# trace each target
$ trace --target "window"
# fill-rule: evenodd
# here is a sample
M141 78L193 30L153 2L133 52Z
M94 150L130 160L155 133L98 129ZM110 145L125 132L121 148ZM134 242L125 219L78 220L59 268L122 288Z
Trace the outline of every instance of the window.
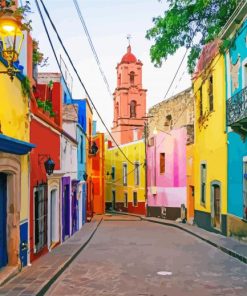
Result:
M135 170L134 175L135 181L135 185L139 185L140 181L140 167L139 163L135 163Z
M164 174L165 172L165 153L160 153L160 174Z
M126 192L124 192L124 207L127 208L128 208L128 193Z
M134 84L134 80L135 74L132 70L130 73L130 84L133 85Z
M138 203L137 192L133 192L133 206L136 207L138 206Z
M203 113L203 108L202 93L202 87L200 87L199 92L199 117L202 117Z
M247 221L247 157L245 157L244 160L243 167L244 165L243 178L243 210L244 208L243 215L244 219L246 219Z
M80 162L83 163L83 136L79 137L81 138L80 145Z
M34 192L34 215L35 225L34 234L35 242L34 240L35 248L35 253L39 252L47 243L47 185L41 185L37 187L36 188Z
M130 116L131 118L135 118L136 116L136 101L132 100L130 103Z
M154 146L154 137L150 137L152 138L149 138L148 143L149 148L150 147Z
M209 96L209 111L213 111L214 107L213 96L213 77L212 74L209 78L208 94Z
M111 174L112 180L115 180L115 167L112 167Z
M123 164L123 185L126 186L127 186L127 164Z
M201 204L205 205L206 191L206 164L201 164L201 201L200 199L201 203Z

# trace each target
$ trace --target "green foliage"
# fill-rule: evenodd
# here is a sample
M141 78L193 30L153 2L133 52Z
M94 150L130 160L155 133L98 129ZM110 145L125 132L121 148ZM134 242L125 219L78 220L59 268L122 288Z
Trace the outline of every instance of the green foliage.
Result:
M52 102L48 100L44 101L43 101L39 99L37 99L37 102L36 100L38 107L39 108L40 108L44 110L44 111L49 113L50 117L55 117L55 112L53 110Z
M39 46L39 42L35 39L33 39L33 63L34 65L38 65L42 67L47 66L48 64L48 58L49 57L45 58L43 53L40 50Z
M29 81L28 77L25 76L22 80L21 82L22 92L23 97L27 97L30 98L31 94L31 88L30 79Z
M170 55L172 55L181 47L191 48L188 60L188 69L191 74L194 70L195 66L203 46L207 43L215 39L235 9L239 1L237 0L167 0L169 7L164 13L164 15L153 18L154 27L147 31L146 38L154 40L154 44L150 48L151 61L158 67L162 65L162 61L166 59Z

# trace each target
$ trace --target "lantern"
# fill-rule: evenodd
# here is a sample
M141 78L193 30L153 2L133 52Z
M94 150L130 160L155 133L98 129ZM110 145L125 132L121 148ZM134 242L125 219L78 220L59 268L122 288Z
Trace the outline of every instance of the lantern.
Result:
M44 163L45 169L47 174L49 175L53 174L54 168L55 168L55 164L53 160L49 157Z
M8 68L6 72L3 72L7 74L11 77L12 80L18 70L14 68L13 63L17 61L18 60L24 36L23 32L21 30L21 22L12 16L7 14L0 16L0 34L1 52L2 56L8 63Z

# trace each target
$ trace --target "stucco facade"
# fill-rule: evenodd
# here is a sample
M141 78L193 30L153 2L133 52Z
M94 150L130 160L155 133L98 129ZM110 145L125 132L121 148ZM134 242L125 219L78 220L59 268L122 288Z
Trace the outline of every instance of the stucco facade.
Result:
M144 140L141 140L129 143L120 146L123 151L132 163L129 163L117 147L106 146L105 153L105 165L106 187L106 209L112 208L116 210L124 211L132 213L145 214L145 169L144 165L145 161L145 147Z
M226 89L227 121L228 153L228 234L240 237L247 236L247 179L246 175L247 171L247 155L246 126L247 78L247 45L246 41L247 29L247 3L244 3L240 9L236 11L231 20L227 23L222 31L222 38L234 40L234 42L225 55L226 73L226 80L227 84Z
M226 223L227 205L227 147L226 124L226 111L225 96L226 92L225 75L225 68L224 57L218 53L220 41L218 40L205 45L198 63L197 71L194 76L193 86L195 97L195 134L194 157L195 205L195 223L199 226L211 231L220 232L226 235L227 221Z

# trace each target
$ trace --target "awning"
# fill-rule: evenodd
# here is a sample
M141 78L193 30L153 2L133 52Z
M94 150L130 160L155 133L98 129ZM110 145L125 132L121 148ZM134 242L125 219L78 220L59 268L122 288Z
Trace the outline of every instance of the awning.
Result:
M14 138L9 137L2 134L0 134L0 151L3 152L20 155L22 155L26 154L36 147L36 145L26 142L18 140Z

